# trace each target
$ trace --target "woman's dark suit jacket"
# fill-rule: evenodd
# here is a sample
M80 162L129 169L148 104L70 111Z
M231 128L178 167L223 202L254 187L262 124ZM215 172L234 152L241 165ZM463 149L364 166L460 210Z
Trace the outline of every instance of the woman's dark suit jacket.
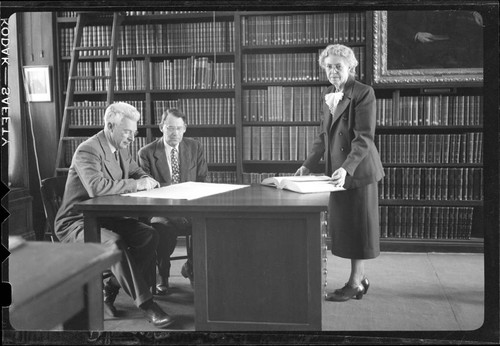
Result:
M312 171L324 154L326 163L325 174L331 176L334 171L342 166L347 172L344 186L346 191L330 193L330 197L328 217L328 225L332 241L332 253L337 256L353 259L366 259L378 257L380 250L379 244L380 232L378 209L378 195L377 182L383 178L384 173L381 161L374 142L376 119L376 107L374 91L371 87L355 81L351 75L344 87L344 95L332 116L328 107L324 101L324 95L333 91L333 86L326 89L322 96L323 108L323 118L320 124L320 132L304 165Z
M334 116L330 116L330 111L323 97L334 90L333 86L328 87L322 95L322 119L320 125L320 131L304 164L308 168L313 171L324 154L326 162L325 173L329 177L338 168L343 167L347 172L345 188L357 188L381 180L384 175L382 164L374 142L376 119L376 108L374 91L370 86L357 82L351 75L344 87L344 96L337 106Z

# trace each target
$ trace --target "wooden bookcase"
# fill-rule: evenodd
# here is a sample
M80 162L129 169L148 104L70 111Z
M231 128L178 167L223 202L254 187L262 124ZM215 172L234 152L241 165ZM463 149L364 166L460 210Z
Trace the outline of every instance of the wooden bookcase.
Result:
M128 12L121 27L120 42L117 52L117 77L114 101L125 101L134 105L143 116L138 123L139 133L130 150L135 157L139 149L162 135L158 126L163 110L174 107L183 109L188 116L188 128L185 136L198 138L204 145L209 166L209 179L214 182L237 182L236 162L235 81L234 12L224 12L156 13L145 15L141 13ZM106 92L108 84L86 81L77 87L74 98L77 105L89 104L89 110L71 119L69 134L75 138L68 143L66 157L68 166L76 146L84 139L102 129L104 110L91 109L106 104ZM64 88L67 82L67 72L69 68L73 30L76 23L76 13L65 12L56 17L60 73L59 81ZM104 74L109 57L98 52L94 56L80 56L81 74ZM82 45L99 46L106 45L106 39L109 35L110 25L94 25L84 32Z
M134 143L132 153L161 135L157 123L163 109L179 106L188 115L188 129L185 136L199 138L205 146L212 182L239 183L257 183L269 175L294 173L304 160L319 123L320 93L329 84L318 64L319 52L331 43L340 43L352 47L359 61L356 78L365 83L372 83L372 13L363 11L353 12L243 12L128 13L122 25L122 43L118 51L116 100L131 102L141 111L140 136ZM377 99L377 119L376 142L382 157L387 177L380 183L380 205L382 250L413 251L483 251L482 226L482 88L446 87L424 92L422 88L375 88ZM102 114L95 114L91 107L106 101L106 85L81 86L81 91L75 93L75 100L89 103L89 110L70 126L70 135L76 137L67 155L69 160L79 141L102 129ZM77 18L66 13L56 17L59 83L65 91L70 52L71 33ZM107 55L81 57L90 73L101 74ZM100 45L106 28L97 26L95 30L86 34L91 44Z
M382 159L386 176L379 184L381 225L381 236L388 240L385 245L392 249L405 249L400 242L407 239L416 249L438 251L452 249L456 251L483 251L482 227L483 211L483 130L482 111L483 105L482 88L462 87L417 88L416 87L377 89L377 128L376 143Z

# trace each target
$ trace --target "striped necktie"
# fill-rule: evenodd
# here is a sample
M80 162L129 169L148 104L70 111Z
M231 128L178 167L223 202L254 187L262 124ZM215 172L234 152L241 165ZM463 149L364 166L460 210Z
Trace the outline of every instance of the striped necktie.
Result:
M179 167L178 159L177 150L176 148L172 148L171 152L171 156L172 176L172 184L176 184L180 182Z

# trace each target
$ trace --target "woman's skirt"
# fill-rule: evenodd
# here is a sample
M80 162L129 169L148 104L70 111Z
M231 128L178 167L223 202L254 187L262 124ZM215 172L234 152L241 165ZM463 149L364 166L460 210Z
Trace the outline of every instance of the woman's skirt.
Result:
M369 259L377 257L380 253L380 232L378 202L378 183L373 183L362 187L338 192L334 192L330 194L328 214L328 223L329 231L332 241L332 253L337 256L344 258L355 259Z

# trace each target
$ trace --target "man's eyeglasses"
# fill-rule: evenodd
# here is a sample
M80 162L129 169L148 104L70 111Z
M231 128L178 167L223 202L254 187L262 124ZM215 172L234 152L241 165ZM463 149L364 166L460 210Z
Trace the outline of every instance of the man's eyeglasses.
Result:
M137 137L139 133L138 131L126 130L122 130L122 131L127 137L131 137L132 136L133 138Z
M186 128L186 126L166 126L166 129L169 133L180 132L182 133L185 132Z

